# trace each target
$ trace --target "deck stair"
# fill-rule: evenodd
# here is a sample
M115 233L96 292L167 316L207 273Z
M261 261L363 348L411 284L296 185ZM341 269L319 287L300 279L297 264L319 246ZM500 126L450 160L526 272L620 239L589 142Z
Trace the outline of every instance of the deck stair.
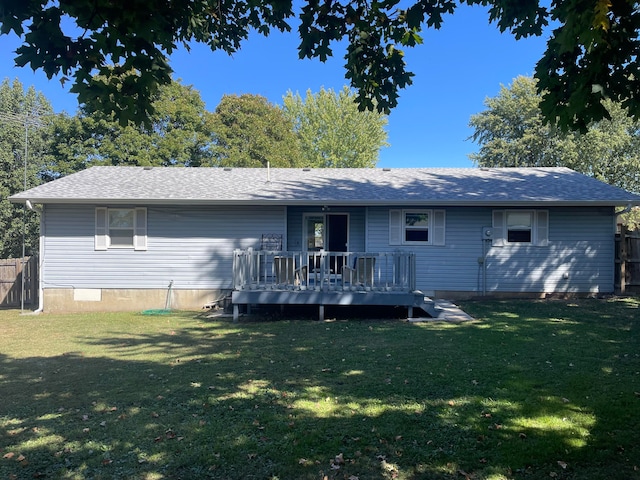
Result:
M417 308L422 310L428 315L432 318L437 318L444 312L443 308L439 307L435 301L429 297L425 296L421 296L416 298L416 300L413 306L414 310L413 315L415 315L415 309Z

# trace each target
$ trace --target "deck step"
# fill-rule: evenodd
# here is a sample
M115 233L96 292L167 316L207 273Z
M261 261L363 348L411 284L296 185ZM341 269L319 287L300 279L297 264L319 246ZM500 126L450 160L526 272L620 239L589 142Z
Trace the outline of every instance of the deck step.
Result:
M437 305L435 301L430 298L425 296L420 298L415 304L414 302L414 308L420 308L432 318L437 318L445 311Z

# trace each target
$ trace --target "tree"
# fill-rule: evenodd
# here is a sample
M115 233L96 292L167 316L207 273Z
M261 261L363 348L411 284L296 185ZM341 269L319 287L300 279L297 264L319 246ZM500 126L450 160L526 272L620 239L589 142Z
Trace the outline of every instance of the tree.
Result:
M213 122L215 144L214 155L218 166L233 167L264 167L269 162L272 167L292 167L301 165L301 154L292 124L278 107L268 102L267 98L257 95L244 94L240 96L232 95L225 95L216 109Z
M359 107L388 113L397 103L399 89L411 84L413 74L407 70L402 49L422 43L421 32L424 28L441 28L444 14L453 14L458 3L452 0L417 0L401 5L400 0L306 0L295 13L292 0L235 1L177 0L170 2L150 2L146 0L57 0L7 0L0 6L0 34L14 33L22 37L24 43L17 51L16 64L43 70L50 78L58 74L73 78L73 88L81 103L108 113L115 112L124 125L131 119L138 123L145 121L153 109L151 100L159 85L170 83L171 71L167 58L178 45L195 41L229 53L237 51L252 29L267 36L273 27L283 32L291 29L288 20L296 14L299 18L299 56L323 60L332 55L332 43L346 39L346 76L356 90ZM489 6L489 22L496 22L501 31L509 31L517 38L541 34L551 20L556 25L544 54L536 68L540 91L545 93L540 107L545 119L564 128L585 128L589 123L610 116L602 100L608 98L623 105L636 119L640 118L640 62L638 58L640 14L635 2L620 0L560 0L550 3L540 0L463 0L459 3Z
M470 159L479 166L487 167L560 166L565 162L576 163L566 156L574 157L573 137L565 135L558 129L545 123L540 107L541 98L537 91L536 80L530 77L520 76L513 80L512 84L507 87L501 84L498 96L485 99L486 110L472 116L469 125L475 130L471 139L480 145L479 153L469 155Z
M322 88L315 96L308 90L304 101L298 92L294 95L290 90L283 99L283 111L293 124L299 140L305 165L318 168L327 167L375 167L379 157L380 148L386 145L387 133L384 128L387 123L386 115L372 111L360 111L355 101L355 96L346 85L339 93Z
M509 87L501 86L498 96L484 100L487 110L471 116L470 125L475 131L471 138L481 146L479 152L469 156L480 167L565 166L627 190L640 192L640 123L632 120L621 105L608 100L603 102L611 119L589 123L586 133L566 132L545 123L541 109L542 96L537 93L536 80L530 77L517 77Z
M49 125L52 108L44 96L32 87L25 91L21 83L16 79L11 83L6 78L0 86L0 258L22 257L24 239L25 254L30 255L38 251L38 243L39 221L36 212L28 210L25 206L11 204L7 198L12 195L39 184L50 143L49 132Z
M212 164L212 126L213 114L207 111L198 91L189 86L184 86L177 81L161 86L152 103L154 112L150 117L147 125L136 125L132 123L122 127L113 114L106 114L100 111L93 111L86 107L76 117L60 116L56 119L54 133L56 140L52 146L56 162L48 168L52 178L81 170L92 165L182 166L204 166Z

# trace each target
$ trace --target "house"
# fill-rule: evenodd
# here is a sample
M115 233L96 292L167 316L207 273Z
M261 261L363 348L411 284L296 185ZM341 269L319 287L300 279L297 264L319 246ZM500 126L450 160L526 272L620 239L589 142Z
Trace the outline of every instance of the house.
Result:
M640 197L565 168L272 169L210 168L112 167L93 167L10 197L10 201L41 209L40 274L41 307L46 311L131 310L163 307L171 294L171 306L180 309L202 308L231 294L236 316L240 306L264 303L285 305L301 303L319 305L321 317L324 305L381 304L428 308L425 298L482 295L606 294L614 291L614 234L617 214L625 207L640 204Z

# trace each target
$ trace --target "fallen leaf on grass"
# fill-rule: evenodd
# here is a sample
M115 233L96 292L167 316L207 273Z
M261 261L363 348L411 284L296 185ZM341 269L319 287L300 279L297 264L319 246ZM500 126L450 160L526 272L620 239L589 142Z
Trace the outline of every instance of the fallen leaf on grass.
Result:
M14 457L15 455L15 453L13 452L9 452L3 455L3 459L10 459Z
M557 461L557 463L562 469L566 469L568 465L566 462L561 461Z

